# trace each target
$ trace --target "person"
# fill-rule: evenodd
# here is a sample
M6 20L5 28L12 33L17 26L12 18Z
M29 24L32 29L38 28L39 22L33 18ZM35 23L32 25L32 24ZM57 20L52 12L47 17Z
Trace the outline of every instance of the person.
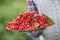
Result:
M53 19L55 22L55 24L49 27L48 27L44 30L43 31L43 36L44 40L60 40L60 0L27 0L28 6L28 11L36 11L40 14L44 13L46 15Z

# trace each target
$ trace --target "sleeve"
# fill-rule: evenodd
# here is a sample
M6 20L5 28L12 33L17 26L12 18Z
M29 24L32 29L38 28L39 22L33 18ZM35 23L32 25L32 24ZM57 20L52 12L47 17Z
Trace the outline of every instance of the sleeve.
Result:
M28 11L34 11L38 12L36 5L33 0L27 0Z

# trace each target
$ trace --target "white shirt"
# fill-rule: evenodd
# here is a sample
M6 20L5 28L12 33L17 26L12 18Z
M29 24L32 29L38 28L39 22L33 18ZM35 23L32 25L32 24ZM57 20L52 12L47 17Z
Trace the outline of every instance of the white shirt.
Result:
M42 14L43 13L51 18L55 21L55 24L54 25L49 27L44 30L43 35L46 40L60 40L60 0L34 0L34 1L37 6L39 13Z

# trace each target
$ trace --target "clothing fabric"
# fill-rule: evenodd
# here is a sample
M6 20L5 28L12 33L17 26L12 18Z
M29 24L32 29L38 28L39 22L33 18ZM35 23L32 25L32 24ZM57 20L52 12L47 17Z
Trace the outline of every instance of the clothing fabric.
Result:
M28 11L34 11L38 12L36 5L33 0L27 0Z

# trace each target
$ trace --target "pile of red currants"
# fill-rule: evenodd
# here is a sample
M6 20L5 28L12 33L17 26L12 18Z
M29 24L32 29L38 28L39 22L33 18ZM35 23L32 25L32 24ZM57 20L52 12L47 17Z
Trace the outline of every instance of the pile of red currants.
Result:
M19 31L26 30L34 30L40 28L45 28L51 25L52 24L48 21L48 17L47 17L43 14L41 15L36 12L23 12L19 14L17 18L10 22L7 22L7 25L6 30L21 30Z

